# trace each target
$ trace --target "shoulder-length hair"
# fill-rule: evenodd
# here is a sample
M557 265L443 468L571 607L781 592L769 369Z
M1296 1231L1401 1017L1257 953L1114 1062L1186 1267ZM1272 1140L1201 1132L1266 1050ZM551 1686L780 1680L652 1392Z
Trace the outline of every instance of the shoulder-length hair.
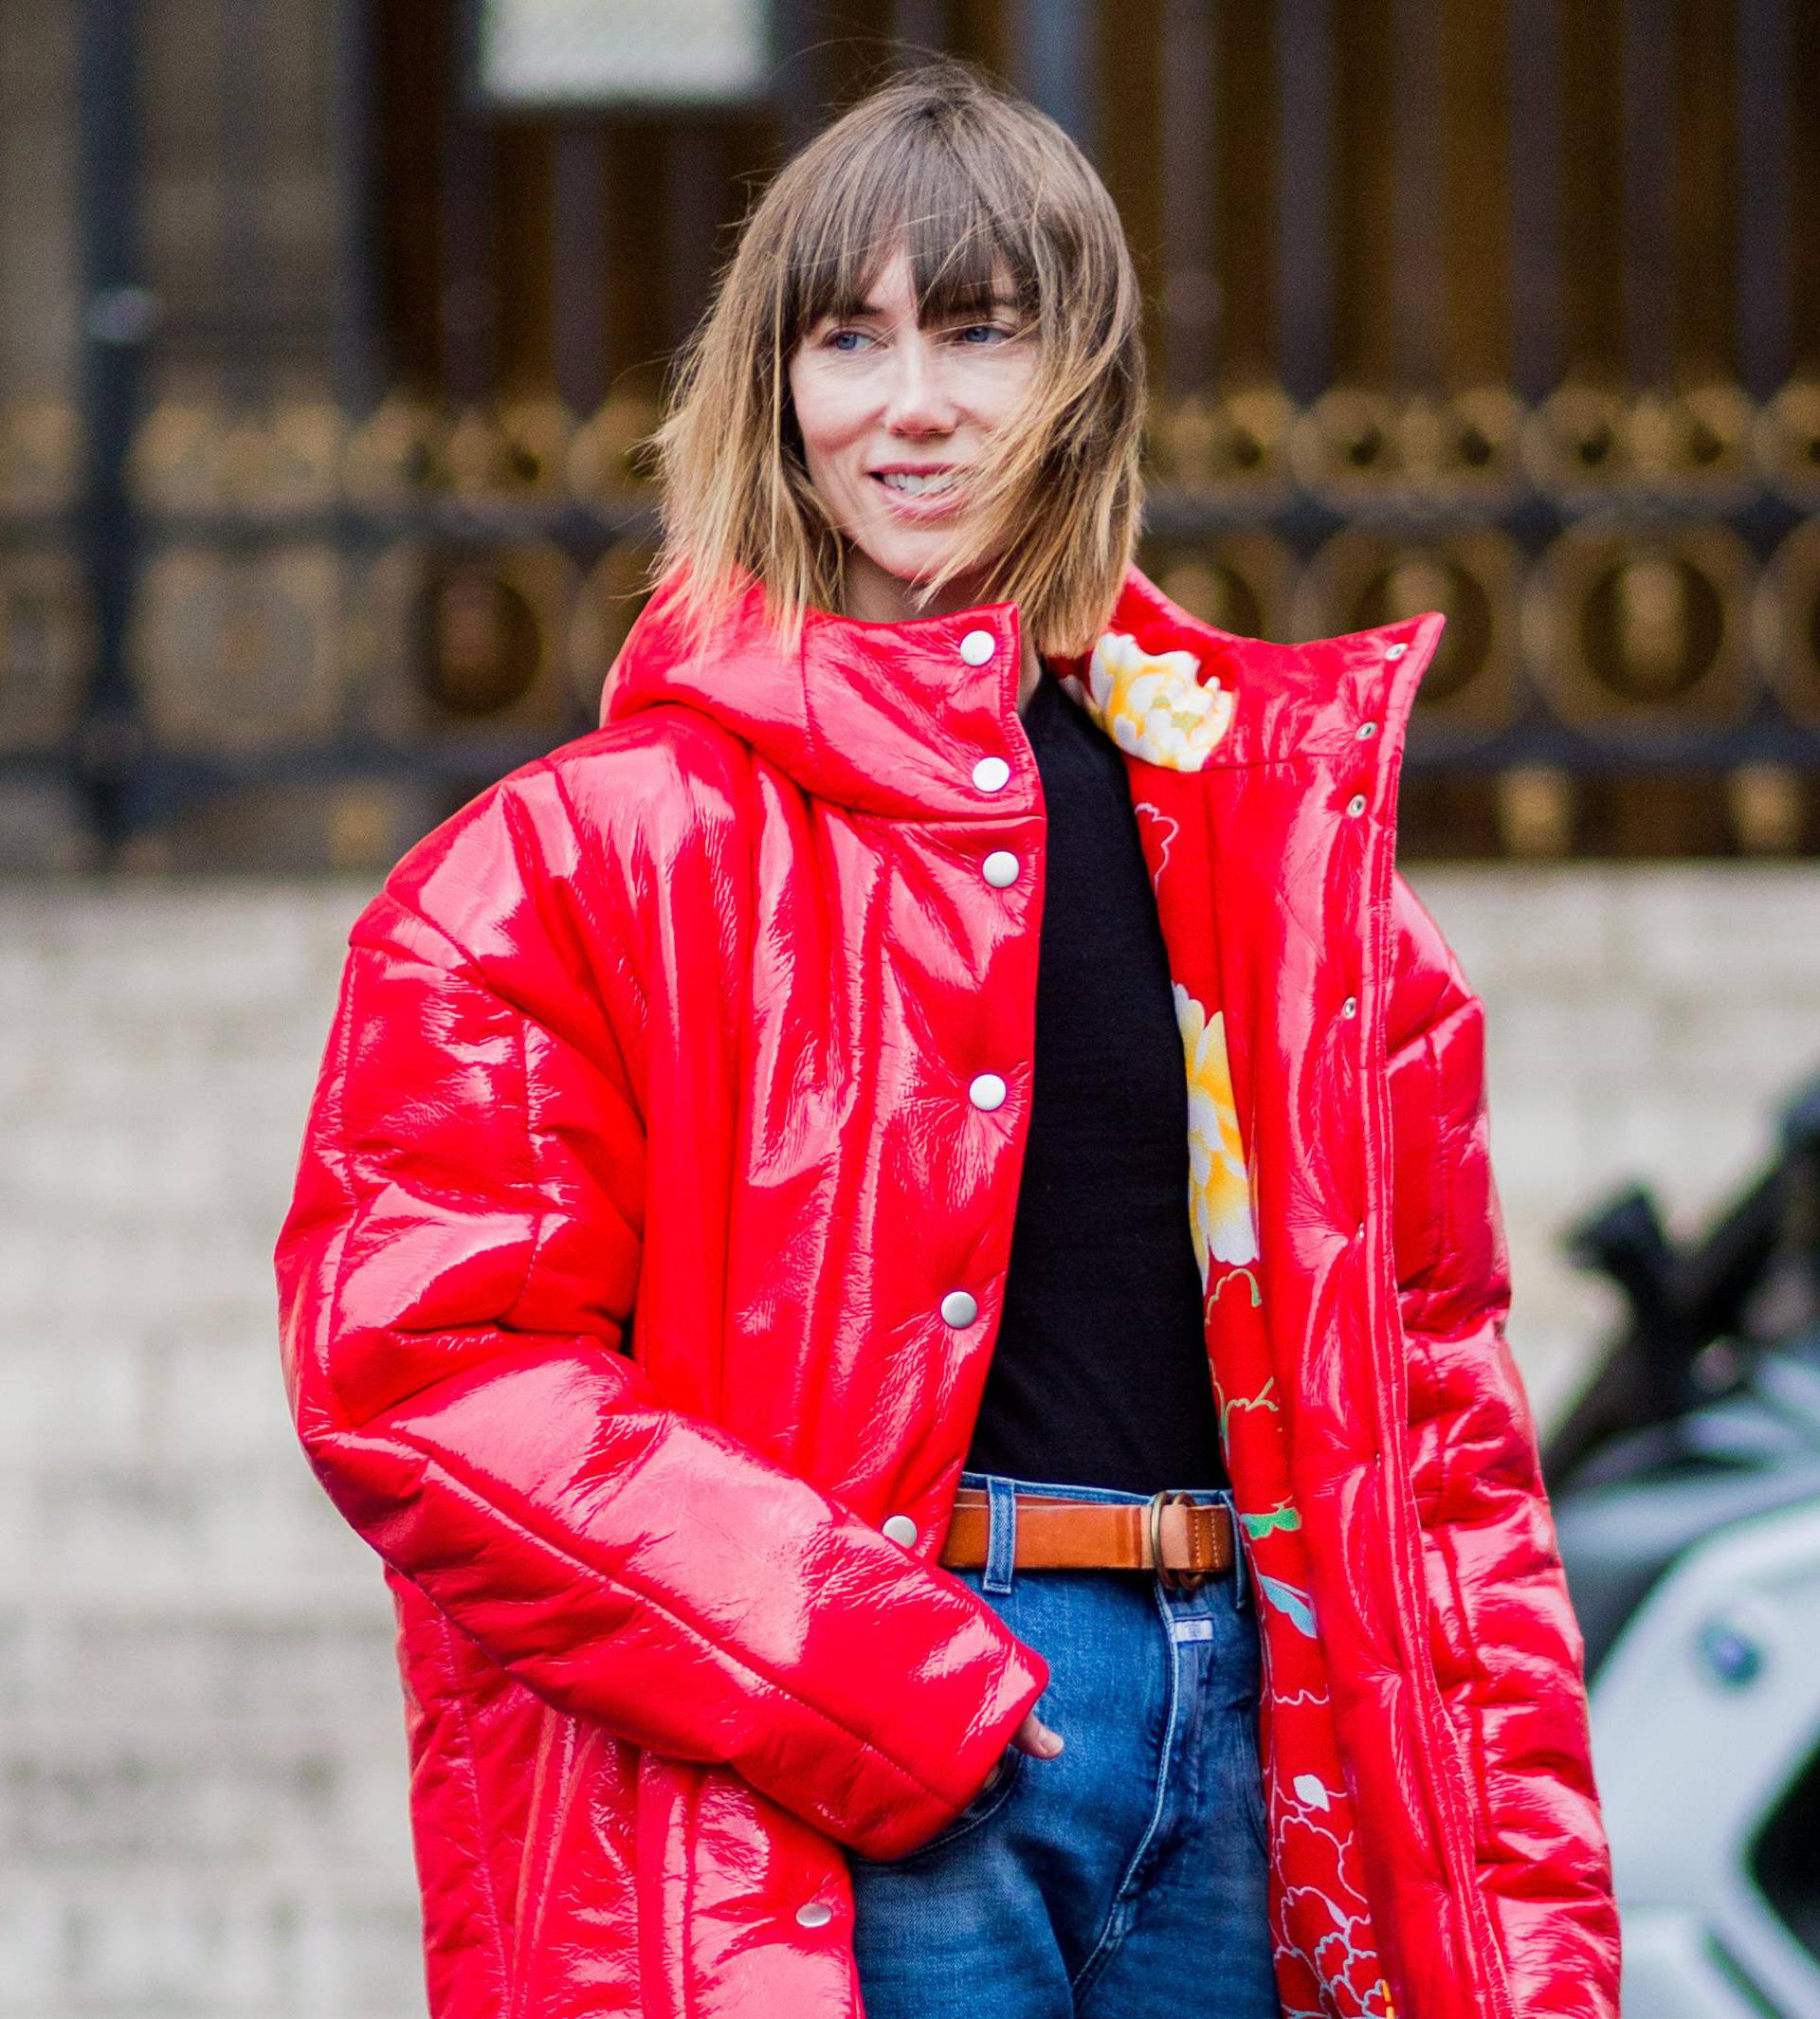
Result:
M795 345L827 316L852 316L892 253L907 252L920 325L988 316L994 282L1010 276L1021 326L1038 342L1038 362L1020 423L993 432L975 476L972 536L910 599L921 610L955 575L982 569L980 602L1015 601L1025 633L1046 654L1087 651L1115 604L1139 534L1145 383L1140 286L1112 196L1080 149L1053 120L963 60L943 58L901 74L843 112L776 173L745 221L708 310L677 357L665 418L648 440L657 456L662 539L649 585L680 568L677 610L699 640L757 575L787 650L798 647L805 607L841 610L846 542L825 512L809 477L787 375Z

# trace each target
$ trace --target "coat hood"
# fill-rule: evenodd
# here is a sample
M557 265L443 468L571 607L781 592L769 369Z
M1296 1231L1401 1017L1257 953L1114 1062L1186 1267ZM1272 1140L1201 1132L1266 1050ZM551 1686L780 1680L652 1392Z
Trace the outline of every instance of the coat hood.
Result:
M704 712L815 796L890 817L977 816L976 763L1013 748L1022 625L1016 602L989 603L939 616L879 624L810 609L799 651L786 655L766 618L763 585L753 577L728 617L705 646L686 647L677 606L681 568L664 575L630 629L605 683L602 725L668 702ZM1177 771L1258 764L1307 754L1345 754L1367 718L1396 736L1447 620L1438 611L1329 639L1284 645L1227 633L1175 604L1134 564L1092 653L1050 659L1066 690L1130 755Z

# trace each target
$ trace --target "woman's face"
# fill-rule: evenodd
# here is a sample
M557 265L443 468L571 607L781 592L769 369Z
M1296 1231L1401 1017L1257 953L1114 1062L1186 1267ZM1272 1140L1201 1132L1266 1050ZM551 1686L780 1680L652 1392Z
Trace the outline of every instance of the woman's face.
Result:
M841 321L828 317L804 334L789 363L789 379L810 480L831 520L849 540L846 615L877 622L911 615L906 588L932 574L955 549L971 505L969 477L989 436L1016 418L1035 372L1035 337L1016 333L1016 311L1007 277L988 318L922 330L917 323L908 259L900 251L881 269L861 313ZM969 607L977 573L949 584L941 605L924 615Z

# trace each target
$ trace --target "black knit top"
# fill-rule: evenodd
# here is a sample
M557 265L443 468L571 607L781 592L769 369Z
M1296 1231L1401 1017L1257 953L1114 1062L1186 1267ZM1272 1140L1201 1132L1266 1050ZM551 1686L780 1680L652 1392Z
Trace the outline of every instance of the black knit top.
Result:
M1041 931L1032 1107L1003 1315L967 1466L1057 1484L1094 1484L1139 1492L1225 1485L1202 1320L1202 1288L1190 1228L1187 1073L1160 926L1130 796L1123 755L1045 667L1023 718L1041 775L1047 820L1046 876Z

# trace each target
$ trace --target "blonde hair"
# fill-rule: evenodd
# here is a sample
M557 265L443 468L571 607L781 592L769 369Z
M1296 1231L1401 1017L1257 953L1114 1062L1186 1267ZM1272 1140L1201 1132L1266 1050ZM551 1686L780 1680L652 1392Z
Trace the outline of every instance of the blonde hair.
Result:
M680 568L677 611L700 639L757 575L787 649L798 648L805 607L842 609L846 541L824 510L807 471L787 378L795 344L826 316L850 316L893 251L907 252L919 319L926 324L982 315L1005 271L1040 356L1019 424L992 433L975 477L974 536L911 599L921 609L957 573L984 568L979 602L1016 601L1025 633L1046 654L1087 651L1113 608L1139 535L1145 379L1140 291L1117 208L1091 164L1056 122L968 63L948 57L901 74L832 120L776 173L744 222L709 309L677 357L666 417L648 440L657 456L662 539L649 586Z

